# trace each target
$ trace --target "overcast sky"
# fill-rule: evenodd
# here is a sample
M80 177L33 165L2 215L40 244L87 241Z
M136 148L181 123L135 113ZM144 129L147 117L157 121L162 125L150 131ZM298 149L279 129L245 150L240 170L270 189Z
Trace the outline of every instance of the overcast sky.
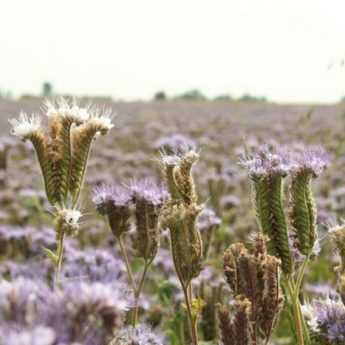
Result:
M276 101L293 102L305 101L332 102L345 95L345 69L339 65L345 54L345 0L120 0L0 0L0 89L10 89L16 94L27 92L39 92L43 81L52 81L56 91L80 94L105 94L130 99L151 97L155 91L162 89L171 95L192 88L199 88L209 96L226 93L236 96L246 93L265 96Z

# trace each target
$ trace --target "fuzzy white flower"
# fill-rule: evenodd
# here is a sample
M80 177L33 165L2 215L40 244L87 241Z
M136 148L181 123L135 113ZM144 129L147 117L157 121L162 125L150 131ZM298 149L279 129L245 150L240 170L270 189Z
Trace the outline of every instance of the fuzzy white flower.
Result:
M55 103L48 101L45 102L46 110L46 115L50 118L59 116L69 118L73 121L82 123L88 120L90 116L90 109L87 107L79 107L76 102L70 103L62 98Z
M38 115L34 114L30 115L30 116L25 113L21 112L19 116L19 119L9 119L9 123L11 124L12 128L12 134L14 135L25 139L33 133L37 131L41 128L41 119Z
M109 130L114 127L113 123L112 122L112 117L111 112L110 110L106 110L102 112L98 109L96 110L95 110L93 114L90 116L89 121L91 123L98 127L104 128L105 130Z
M63 218L66 223L67 224L73 226L77 226L82 215L82 214L79 210L73 209L61 209L59 212L59 213Z
M317 332L319 328L317 317L315 313L314 308L312 305L308 304L305 304L301 306L301 311L307 322L307 323L311 329L315 332Z

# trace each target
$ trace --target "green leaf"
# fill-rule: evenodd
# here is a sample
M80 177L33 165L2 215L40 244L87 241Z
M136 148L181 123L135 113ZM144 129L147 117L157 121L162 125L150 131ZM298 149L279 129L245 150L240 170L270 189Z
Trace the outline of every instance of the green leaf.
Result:
M43 250L46 256L51 259L54 264L57 265L58 261L58 256L51 250L47 248L43 247Z

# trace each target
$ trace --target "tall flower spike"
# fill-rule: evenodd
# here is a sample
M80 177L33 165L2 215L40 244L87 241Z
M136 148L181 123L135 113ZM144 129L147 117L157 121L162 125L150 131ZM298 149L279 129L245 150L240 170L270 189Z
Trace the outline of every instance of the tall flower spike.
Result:
M270 248L273 254L281 259L283 272L287 274L291 273L293 264L289 244L287 224L283 206L283 179L290 170L290 163L287 158L283 153L276 152L266 147L259 149L253 156L244 160L240 163L247 168L253 184L254 198L254 203L256 211L257 220L261 230L265 234L270 238Z
M328 157L324 150L320 148L303 148L302 150L294 153L293 156L294 163L291 170L292 174L290 191L291 203L291 209L290 216L295 238L296 248L304 255L310 255L313 249L317 235L316 223L317 213L315 201L313 196L311 184L313 178L319 176L322 171L328 164Z
M84 124L72 129L71 133L72 135L72 159L73 163L71 169L70 192L74 201L78 200L80 192L82 186L88 158L92 142L98 134L104 135L114 126L111 122L111 117L109 112L102 113L96 109L91 114L88 120Z
M166 192L151 180L143 180L132 183L130 188L133 193L133 197L135 205L136 230L137 237L134 243L137 250L137 255L143 258L147 262L152 262L157 253L160 243L160 233L159 220L161 212L166 196Z

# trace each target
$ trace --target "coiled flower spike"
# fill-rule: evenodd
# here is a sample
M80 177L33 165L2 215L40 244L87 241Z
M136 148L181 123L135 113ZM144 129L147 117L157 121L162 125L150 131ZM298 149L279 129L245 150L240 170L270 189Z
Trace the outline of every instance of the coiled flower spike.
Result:
M268 236L270 240L270 249L273 254L281 259L282 263L282 269L285 274L291 274L293 266L292 256L290 251L288 234L287 223L283 207L283 180L289 171L290 167L290 163L282 153L276 152L267 147L262 147L249 158L242 160L241 164L248 169L250 178L253 184L254 198L254 202L256 213L258 223L262 232Z
M37 115L33 115L29 116L23 113L20 114L19 119L8 120L12 126L12 133L22 139L31 141L35 149L41 169L45 185L47 197L50 203L62 207L69 203L76 204L78 200L87 164L88 154L90 150L91 143L98 133L105 134L113 127L109 112L102 113L98 109L90 107L84 108L79 107L74 103L69 103L62 99L55 104L50 102L46 103L46 114L48 118L48 130L45 134L41 126L41 118Z
M294 162L291 169L291 185L290 189L291 207L290 217L295 237L295 244L302 255L310 255L313 249L317 236L316 222L317 212L311 186L312 179L320 175L323 170L328 165L329 159L325 151L321 147L309 148L308 147L294 153L293 152L292 158Z

